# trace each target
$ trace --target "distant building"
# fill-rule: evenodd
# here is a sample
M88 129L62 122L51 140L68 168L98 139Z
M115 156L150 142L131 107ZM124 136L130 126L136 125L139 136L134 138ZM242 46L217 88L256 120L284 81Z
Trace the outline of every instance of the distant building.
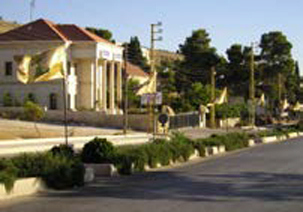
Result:
M172 62L174 61L183 60L184 59L183 55L173 52L165 50L154 49L154 61L156 65L160 65L162 61L168 61ZM143 56L147 59L148 64L150 64L150 49L145 47L141 47Z
M148 74L145 72L138 66L128 62L127 65L127 69L126 69L127 71L128 79L132 79L136 80L141 84L145 83L149 78L149 74Z
M65 67L65 73L67 77L68 108L72 110L83 109L90 109L103 111L108 114L114 114L121 113L119 106L122 100L122 47L113 44L84 29L73 24L59 25L44 19L40 19L6 32L0 35L0 104L3 104L3 96L9 94L15 102L23 102L29 95L34 96L39 104L50 109L63 109L62 79L25 85L18 81L16 71L17 65L13 57L27 54L34 55L58 46L70 44L66 51L67 55Z

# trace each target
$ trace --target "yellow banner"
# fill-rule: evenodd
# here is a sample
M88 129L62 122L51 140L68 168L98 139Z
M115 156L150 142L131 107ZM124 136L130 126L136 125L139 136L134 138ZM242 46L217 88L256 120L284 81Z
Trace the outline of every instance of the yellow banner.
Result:
M65 47L61 46L55 49L45 51L39 54L33 55L15 56L15 60L18 64L17 77L19 81L26 84L28 83L46 81L63 78L64 76L63 69L64 71L63 65L66 58Z

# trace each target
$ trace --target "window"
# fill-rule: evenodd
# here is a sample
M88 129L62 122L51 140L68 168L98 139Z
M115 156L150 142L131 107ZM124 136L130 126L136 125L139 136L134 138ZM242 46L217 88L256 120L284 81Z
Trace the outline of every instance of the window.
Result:
M55 93L51 93L49 97L49 109L54 110L58 109L57 108L57 95Z
M13 65L12 62L6 62L5 65L5 76L12 76L13 69Z

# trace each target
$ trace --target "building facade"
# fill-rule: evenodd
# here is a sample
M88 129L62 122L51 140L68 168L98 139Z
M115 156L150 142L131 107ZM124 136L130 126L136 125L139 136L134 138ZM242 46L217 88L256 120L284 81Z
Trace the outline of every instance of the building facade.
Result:
M17 65L13 58L18 55L34 55L55 47L65 45L66 47L66 59L64 67L67 98L67 107L71 110L79 110L84 109L102 111L107 114L121 114L122 88L122 62L123 48L105 40L90 32L82 28L72 24L62 25L58 25L44 19L40 19L4 33L0 35L0 105L8 104L7 99L10 99L10 104L18 106L28 99L32 99L44 107L51 109L63 109L63 84L64 80L58 79L46 82L41 82L29 84L22 84L17 79Z

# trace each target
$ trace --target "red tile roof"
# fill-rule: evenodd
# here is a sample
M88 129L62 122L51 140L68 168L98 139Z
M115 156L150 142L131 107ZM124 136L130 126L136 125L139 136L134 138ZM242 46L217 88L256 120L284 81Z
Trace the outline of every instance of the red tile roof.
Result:
M0 35L0 41L38 41L36 40L43 41L68 41L66 40L75 41L85 41L102 42L114 45L114 44L92 33L87 30L76 25L71 24L63 25L57 25L50 21L43 19L39 19L35 21L19 27L4 33Z
M65 24L63 25L57 25L57 27L64 35L68 37L69 40L76 41L91 41L100 42L104 42L113 44L105 39L104 39L85 29L73 24Z
M27 41L40 40L44 41L49 40L53 41L56 40L66 40L66 37L59 32L55 27L55 24L49 21L42 19L40 19L35 21L19 27L1 34L0 35L0 41Z
M149 77L149 74L143 71L140 67L129 62L127 62L127 70L126 70L128 75L133 76L148 77Z

